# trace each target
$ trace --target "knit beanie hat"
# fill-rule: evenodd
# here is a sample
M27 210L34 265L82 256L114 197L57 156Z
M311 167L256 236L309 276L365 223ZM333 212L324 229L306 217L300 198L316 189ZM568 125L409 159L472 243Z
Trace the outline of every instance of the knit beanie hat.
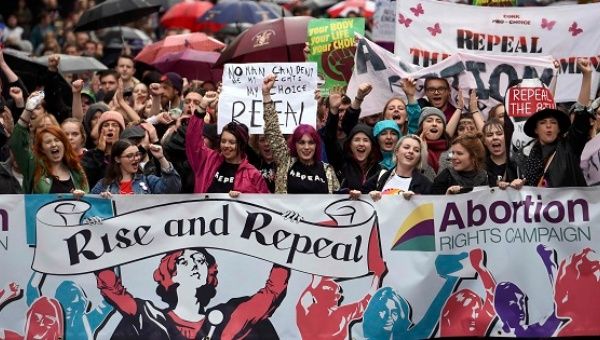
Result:
M391 129L400 137L402 134L397 124L394 120L382 120L375 124L375 125L373 129L373 134L377 139L379 136L384 130Z
M373 130L371 127L365 124L359 123L353 127L348 136L347 139L351 139L358 133L364 133L370 140L374 141L374 138L372 130Z
M123 132L125 128L125 124L123 116L120 112L114 111L107 111L102 113L102 114L98 120L98 122L96 126L97 129L101 129L100 128L104 122L109 121L114 121L118 123L121 129L121 132Z
M443 122L444 126L446 125L446 118L443 112L440 110L434 107L426 107L421 110L421 114L419 118L419 125L420 127L423 122L428 117L434 115L440 118Z

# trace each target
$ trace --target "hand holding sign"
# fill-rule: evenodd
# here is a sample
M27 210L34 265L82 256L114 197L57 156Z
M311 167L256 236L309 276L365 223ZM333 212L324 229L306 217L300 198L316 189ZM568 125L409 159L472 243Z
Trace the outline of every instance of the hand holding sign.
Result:
M315 126L316 120L317 103L314 99L314 92L317 86L316 63L248 63L244 64L225 64L223 76L223 90L220 96L219 106L218 129L220 129L233 120L237 121L248 126L250 134L259 134L264 133L263 102L273 102L274 108L278 116L282 132L286 134L291 133L299 124L307 124ZM269 77L267 83L263 82L268 74L274 74Z

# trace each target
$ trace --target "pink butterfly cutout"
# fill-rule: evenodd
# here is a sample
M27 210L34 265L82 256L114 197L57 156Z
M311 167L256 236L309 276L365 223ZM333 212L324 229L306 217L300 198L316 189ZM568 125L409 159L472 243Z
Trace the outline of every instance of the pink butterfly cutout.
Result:
M582 30L584 29L579 28L577 22L573 22L571 26L569 27L568 31L571 32L572 36L576 36L584 31Z
M411 6L410 11L412 11L416 18L417 17L421 14L424 14L424 11L421 3L419 3L416 7L412 7Z
M438 24L437 22L435 25L431 27L427 27L427 29L430 33L432 36L436 36L439 32L440 35L442 33L439 22Z
M398 14L398 21L399 23L404 25L408 28L411 24L413 19L407 18L402 14Z
M552 30L555 24L556 24L556 20L549 20L545 18L543 18L541 23L541 27L544 29Z

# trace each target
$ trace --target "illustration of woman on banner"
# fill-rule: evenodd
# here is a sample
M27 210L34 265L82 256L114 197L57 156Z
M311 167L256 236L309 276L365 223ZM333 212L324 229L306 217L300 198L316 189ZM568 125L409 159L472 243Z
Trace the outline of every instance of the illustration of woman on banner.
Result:
M556 316L555 304L549 317L544 322L528 323L528 297L517 285L511 282L500 282L496 287L494 304L496 312L503 324L502 330L507 333L511 333L519 337L552 337L563 321ZM543 245L537 245L537 251L544 264L550 280L550 284L554 284L554 269L557 267L556 262L556 254L554 250L549 250Z
M33 302L28 309L26 316L25 331L23 336L13 331L4 329L0 329L0 339L21 340L39 339L50 340L59 340L64 339L64 328L63 311L59 302L55 299L42 296Z
M470 251L469 256L471 264L477 273L486 293L485 300L470 289L462 289L452 294L446 303L442 311L440 326L440 334L442 337L465 336L471 336L484 337L492 324L496 317L496 313L494 309L494 291L497 283L485 265L485 252L479 248Z
M55 297L60 303L64 311L65 325L65 334L68 339L94 339L97 331L103 325L113 308L104 301L91 310L91 304L82 288L71 280L65 280L60 283L57 288L55 293ZM47 274L34 272L29 280L26 292L28 306L43 295L41 290Z
M435 262L437 274L446 280L422 318L416 325L412 320L412 313L410 304L391 287L385 287L378 290L371 300L364 314L363 327L363 332L366 339L373 340L425 339L430 337L436 330L442 308L461 278L452 274L464 269L460 261L466 259L468 255L465 251L457 255L439 255Z
M380 286L381 280L386 271L385 263L381 260L378 264L377 268L372 268L375 272L372 279L372 283L368 293L359 301L342 305L340 305L343 298L341 286L331 278L321 277L314 274L311 284L305 289L296 305L296 320L302 339L306 340L313 339L349 339L350 326L352 322L361 319L372 296Z
M585 248L580 252L572 255L568 258L561 261L558 271L555 287L554 298L557 316L568 320L558 332L558 336L572 336L595 335L599 334L600 330L600 282L599 278L600 268L600 261L588 258L595 252L589 248Z
M97 284L102 294L119 312L123 318L112 335L113 339L225 339L277 339L278 335L268 319L277 308L285 296L290 273L289 269L274 264L265 286L252 296L234 298L225 303L207 309L210 300L217 294L217 264L215 259L205 248L192 248L170 252L163 256L158 267L154 272L154 279L158 285L156 292L169 307L160 310L150 301L133 297L123 286L119 277L110 268L97 272Z

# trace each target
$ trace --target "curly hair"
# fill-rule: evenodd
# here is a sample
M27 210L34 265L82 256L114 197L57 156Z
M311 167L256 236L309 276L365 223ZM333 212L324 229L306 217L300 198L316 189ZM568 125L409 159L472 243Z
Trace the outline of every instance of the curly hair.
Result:
M168 253L162 258L158 268L154 271L153 276L154 280L158 283L156 290L157 295L159 295L164 302L168 304L170 308L174 308L178 300L177 291L178 283L173 282L172 278L177 274L176 265L177 259L182 256L185 249L181 249ZM218 284L217 273L218 275L218 267L215 258L204 248L199 247L188 249L196 251L204 255L208 269L208 274L206 284L197 288L196 295L197 300L200 304L200 308L204 308L208 303L216 294L216 288Z

